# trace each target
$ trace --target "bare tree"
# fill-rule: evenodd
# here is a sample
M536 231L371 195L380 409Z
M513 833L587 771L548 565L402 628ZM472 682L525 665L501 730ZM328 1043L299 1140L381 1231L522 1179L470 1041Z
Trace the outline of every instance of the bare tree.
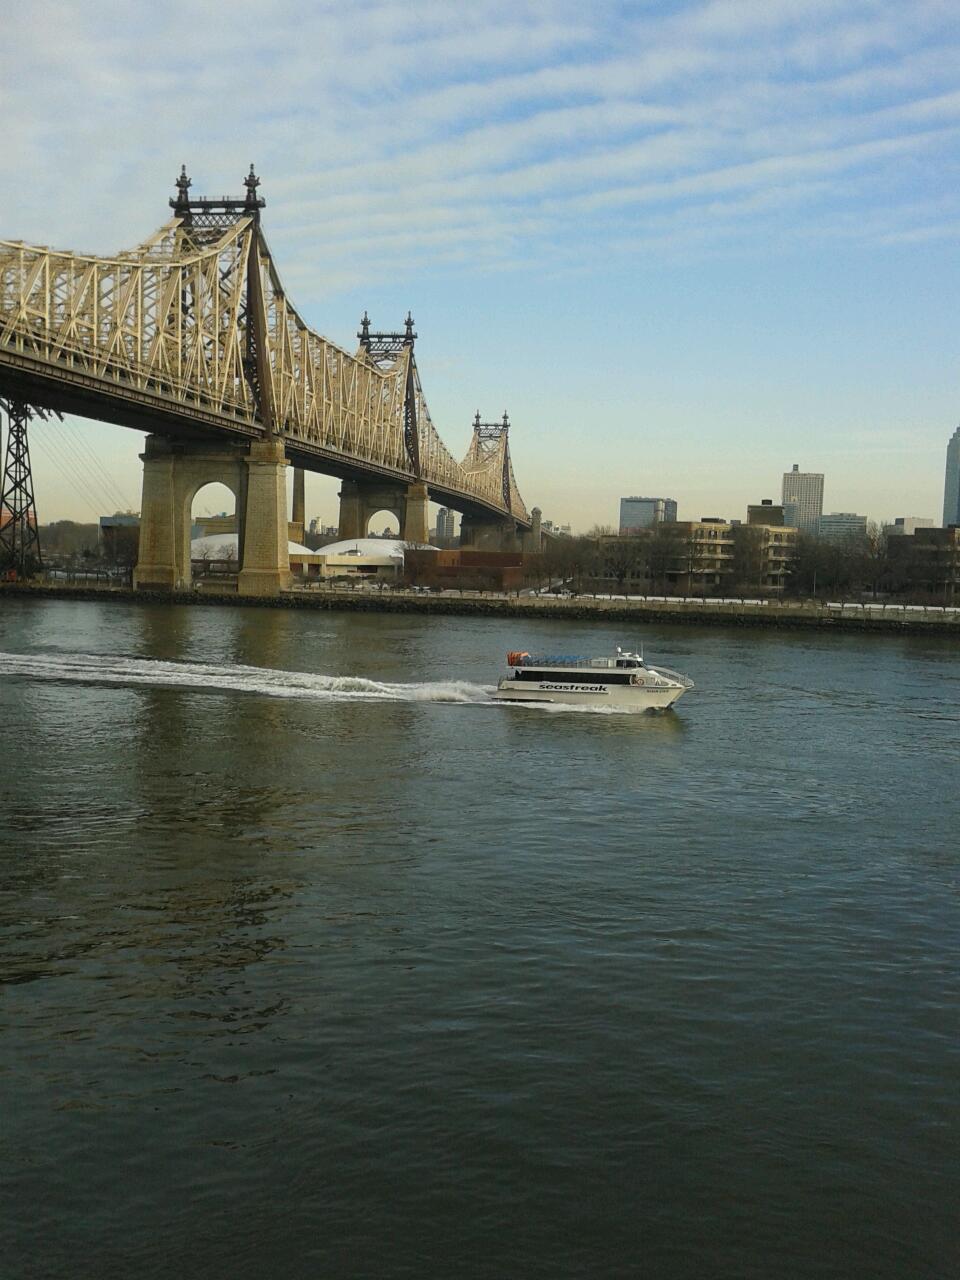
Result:
M666 595L669 587L675 586L677 577L685 571L687 560L687 545L688 537L685 530L674 522L662 522L657 524L650 535L647 550L647 560L648 572L651 583Z
M743 593L752 594L762 587L764 560L763 535L760 527L748 525L740 525L735 529L733 556L733 578L735 589Z
M869 583L873 595L889 589L891 580L891 568L888 543L889 536L887 527L876 522L870 522L867 526L862 548L865 578Z
M625 537L614 535L598 539L595 572L597 581L614 587L618 593L627 594L630 585L639 586L638 579L644 579L647 567L649 538L645 536Z

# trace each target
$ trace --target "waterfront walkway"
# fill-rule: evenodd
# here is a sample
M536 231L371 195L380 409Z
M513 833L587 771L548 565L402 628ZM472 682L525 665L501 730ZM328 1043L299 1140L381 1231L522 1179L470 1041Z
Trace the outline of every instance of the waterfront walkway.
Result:
M272 598L240 598L233 592L205 587L182 593L154 593L81 582L74 584L2 583L0 594L62 599L99 599L130 603L164 603L317 609L445 615L532 618L559 620L758 627L778 629L852 631L891 634L915 633L960 636L960 607L849 603L837 601L767 601L743 599L710 600L674 598L574 595L567 596L468 591L430 592L412 589L316 586L294 589Z

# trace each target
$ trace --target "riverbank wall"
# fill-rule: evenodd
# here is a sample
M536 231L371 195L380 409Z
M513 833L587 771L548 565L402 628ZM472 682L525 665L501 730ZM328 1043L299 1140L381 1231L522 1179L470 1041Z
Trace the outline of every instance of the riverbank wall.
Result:
M943 635L960 639L960 612L900 606L873 607L854 604L724 602L580 597L566 598L530 596L510 597L485 594L429 595L405 591L344 591L339 589L291 591L276 597L253 598L209 590L174 594L87 585L0 583L0 602L9 597L68 600L92 600L120 604L175 604L203 607L224 606L412 614L419 616L454 616L613 623L738 627L809 631L846 631L901 635L908 634Z

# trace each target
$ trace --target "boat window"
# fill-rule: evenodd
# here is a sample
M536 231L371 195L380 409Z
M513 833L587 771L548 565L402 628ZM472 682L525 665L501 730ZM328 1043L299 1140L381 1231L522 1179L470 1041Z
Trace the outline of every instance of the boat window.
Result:
M615 671L611 670L604 672L585 670L534 670L521 668L516 670L516 678L520 680L561 684L630 684L631 678L629 671Z

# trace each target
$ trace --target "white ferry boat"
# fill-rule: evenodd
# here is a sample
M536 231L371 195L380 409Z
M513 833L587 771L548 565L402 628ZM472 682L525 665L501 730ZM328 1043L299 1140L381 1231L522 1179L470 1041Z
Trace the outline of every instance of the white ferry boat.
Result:
M685 691L694 687L693 681L679 673L664 667L654 667L645 663L642 655L618 648L615 656L591 658L582 656L534 655L520 651L509 652L506 659L512 672L499 680L494 697L502 701L601 706L630 711L661 710L671 706Z

